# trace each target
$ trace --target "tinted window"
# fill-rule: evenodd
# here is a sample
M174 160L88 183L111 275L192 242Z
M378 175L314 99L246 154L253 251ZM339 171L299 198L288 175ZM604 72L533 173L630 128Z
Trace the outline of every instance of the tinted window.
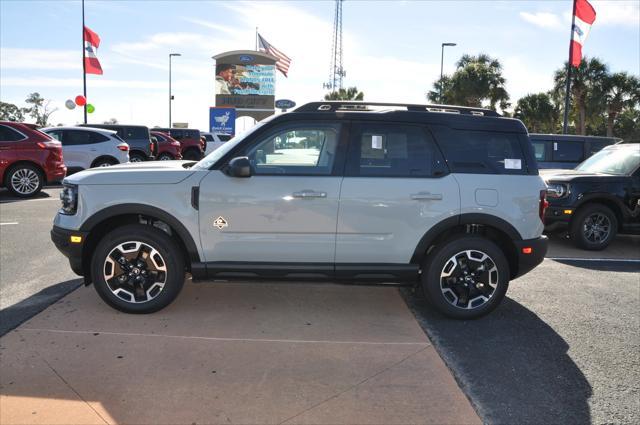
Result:
M589 148L586 154L587 158L603 149L605 147L611 144L611 142L604 140L593 140L589 142Z
M179 130L171 129L170 132L171 137L177 140L181 140L184 139L185 135L185 134L184 130Z
M185 130L185 137L190 139L199 140L200 138L200 134L198 130Z
M166 140L166 138L161 135L162 134L156 133L152 135L154 136L152 137L156 137L157 140L161 142L165 142Z
M547 157L546 150L547 152L547 143L544 141L535 140L537 141L531 141L534 151L535 157L537 161L546 161Z
M224 135L221 134L217 136L221 142L225 142L230 140L232 137L233 136L229 135L224 134Z
M18 132L8 126L0 125L0 141L17 141L25 139L25 136L24 136Z
M438 142L443 151L451 172L462 173L491 174L527 174L527 165L523 156L519 135L515 133L506 133L452 129L444 126L433 126L434 131Z
M438 150L430 136L423 127L398 124L353 124L347 171L347 175L356 176L418 177L428 177L441 175L446 173L446 166Z
M584 145L582 142L554 141L553 144L553 161L562 162L581 162L583 159L583 153Z
M125 127L125 133L123 138L127 140L132 139L149 139L149 135L148 130L146 127Z
M304 125L300 124L278 129L249 149L247 155L251 162L254 173L271 175L276 174L305 175L331 175L338 144L340 128L339 124L318 124Z
M207 135L204 135L206 141L211 142L215 141L214 140L213 136L209 134L205 134Z

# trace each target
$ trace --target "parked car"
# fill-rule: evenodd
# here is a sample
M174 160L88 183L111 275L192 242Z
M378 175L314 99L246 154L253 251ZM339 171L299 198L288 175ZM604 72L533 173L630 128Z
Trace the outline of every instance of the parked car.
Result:
M51 127L40 130L62 143L64 161L69 174L91 168L109 166L129 162L129 145L117 135L115 131L109 130L79 127Z
M571 238L577 246L589 250L602 250L612 242L617 233L640 234L640 144L616 144L605 148L585 161L573 170L554 174L543 175L547 183L549 204L545 217L547 231L568 230Z
M536 158L540 169L572 169L585 160L606 146L621 142L620 138L592 136L584 136L557 134L529 134L534 149Z
M154 131L159 131L170 135L174 139L181 143L181 154L185 160L192 160L196 161L202 159L205 149L205 147L200 139L200 134L199 130L178 128L153 128Z
M51 137L37 130L34 126L6 121L0 121L0 183L16 196L21 197L28 197L33 196L40 192L43 185L60 182L65 176L67 170L63 160L62 145Z
M205 138L206 142L206 146L205 153L207 155L222 146L225 142L229 141L232 137L231 135L218 133L200 132L201 136Z
M64 183L63 207L55 217L51 240L69 258L72 269L86 278L109 305L129 313L148 313L165 307L180 293L186 269L194 279L278 279L383 282L420 282L431 303L446 316L465 319L476 318L496 308L506 293L509 281L528 272L544 259L548 239L542 235L546 187L539 173L525 126L519 121L486 109L346 102L314 102L261 122L244 135L236 138L191 167L182 162L167 162L145 167L120 166L68 177Z
M181 144L176 140L171 137L167 134L162 132L156 131L151 131L151 136L156 138L158 142L158 151L156 154L156 158L159 160L178 160L182 159L181 148Z
M106 124L82 124L79 126L88 127L99 128L116 131L118 136L126 142L130 146L129 157L130 162L140 162L154 159L153 150L157 151L157 147L153 147L148 127L144 126L136 125Z

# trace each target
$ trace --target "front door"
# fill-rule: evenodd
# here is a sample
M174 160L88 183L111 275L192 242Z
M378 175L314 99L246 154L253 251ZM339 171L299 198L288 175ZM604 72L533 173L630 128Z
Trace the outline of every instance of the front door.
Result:
M247 178L230 177L220 170L210 171L200 183L200 236L207 262L282 263L315 264L332 271L335 252L335 236L341 179L341 142L341 125L335 122L283 123L254 136L237 156L248 156L252 165L252 176Z

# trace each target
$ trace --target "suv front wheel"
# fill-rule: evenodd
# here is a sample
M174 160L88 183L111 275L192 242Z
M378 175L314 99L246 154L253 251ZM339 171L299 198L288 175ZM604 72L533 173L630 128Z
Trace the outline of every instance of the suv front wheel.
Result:
M483 237L466 235L445 242L437 247L431 252L423 263L421 280L425 295L432 305L440 312L446 316L457 319L473 319L484 315L490 312L498 306L504 297L508 286L510 273L507 260L502 250L491 241Z
M585 206L579 209L572 218L570 228L570 235L572 240L580 247L587 250L602 250L608 246L613 240L617 232L618 224L616 216L612 210L605 205L593 203Z
M111 306L126 313L151 313L159 310L170 304L178 295L183 285L185 276L183 256L174 240L160 229L146 225L135 224L120 227L105 235L96 248L92 259L91 270L95 288L101 298Z

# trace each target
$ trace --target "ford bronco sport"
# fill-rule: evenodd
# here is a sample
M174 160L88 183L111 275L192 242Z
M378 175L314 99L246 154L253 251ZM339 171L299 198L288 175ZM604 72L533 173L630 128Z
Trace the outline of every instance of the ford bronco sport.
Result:
M195 279L260 279L327 280L343 282L420 282L430 303L449 318L475 318L493 310L504 297L509 281L525 274L542 261L547 248L542 219L546 205L546 187L539 174L526 129L520 121L501 117L494 111L461 107L351 102L314 102L261 122L246 133L236 137L198 162L178 161L123 165L78 173L64 180L62 207L55 218L51 236L57 247L68 257L73 270L94 285L99 295L112 307L130 313L150 313L170 304L182 289L186 271Z

